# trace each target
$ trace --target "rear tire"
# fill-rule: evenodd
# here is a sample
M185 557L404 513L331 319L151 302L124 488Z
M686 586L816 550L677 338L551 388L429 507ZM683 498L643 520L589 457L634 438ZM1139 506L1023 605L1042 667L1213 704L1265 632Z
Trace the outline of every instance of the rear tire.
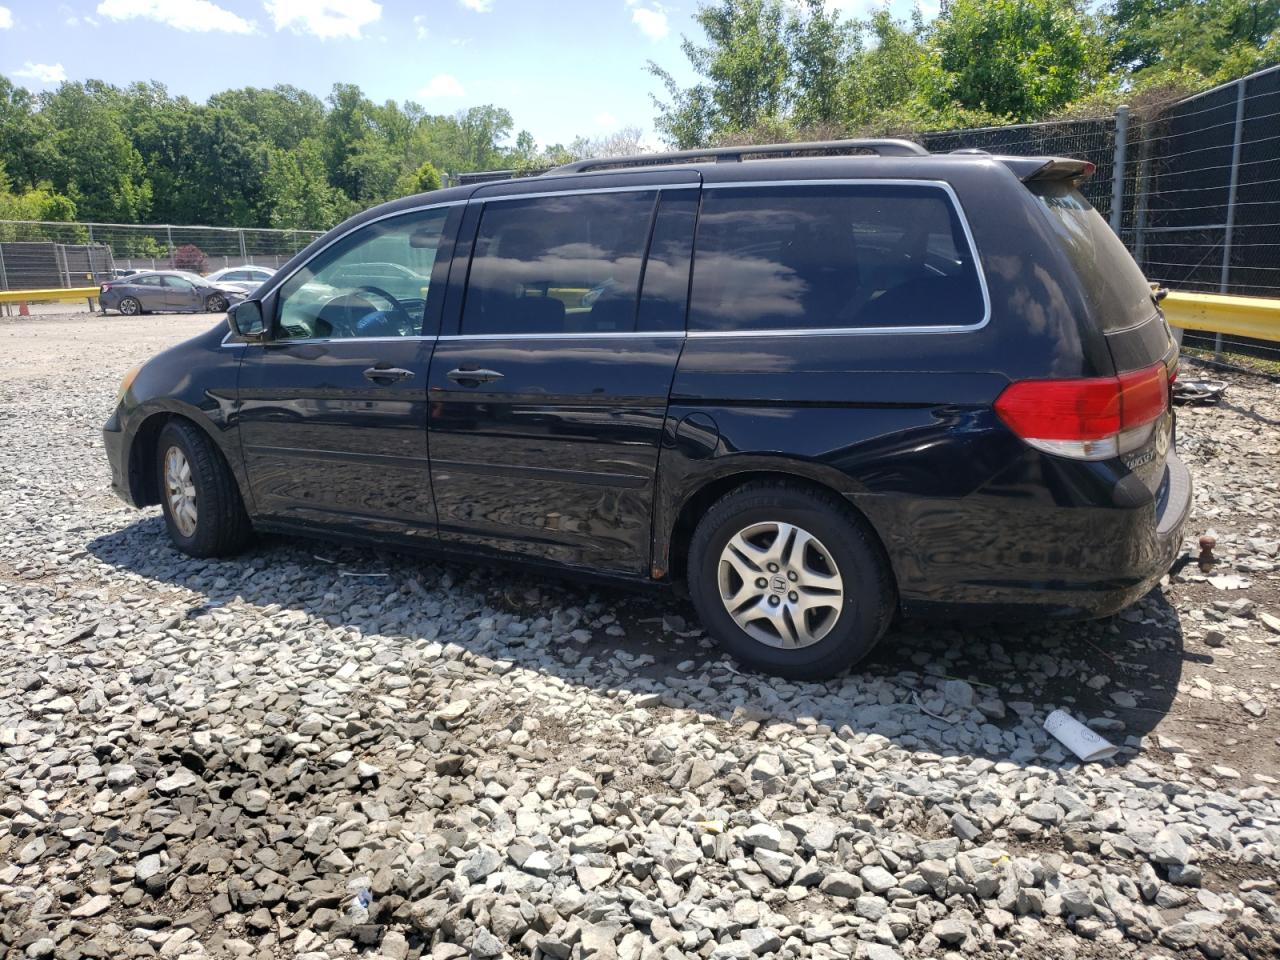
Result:
M137 299L130 297L125 297L119 302L118 309L121 314L127 316L135 316L141 314L141 307L140 303Z
M204 558L232 555L242 550L252 537L252 527L233 474L211 439L190 422L172 419L161 430L157 440L156 455L157 482L168 533L175 546L188 555Z
M691 598L705 628L724 650L749 667L791 679L816 680L830 679L865 657L888 628L895 608L894 586L886 557L865 521L840 497L783 482L749 484L716 501L697 526L689 549L688 578Z

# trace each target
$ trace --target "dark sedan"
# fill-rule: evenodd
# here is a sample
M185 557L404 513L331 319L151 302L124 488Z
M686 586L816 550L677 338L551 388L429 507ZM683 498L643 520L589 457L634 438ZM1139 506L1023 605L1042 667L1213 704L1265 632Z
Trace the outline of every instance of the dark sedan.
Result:
M145 312L224 312L230 305L245 299L246 291L238 284L210 281L196 274L183 271L159 271L142 273L122 279L104 282L100 288L99 301L103 312L113 309L130 316Z

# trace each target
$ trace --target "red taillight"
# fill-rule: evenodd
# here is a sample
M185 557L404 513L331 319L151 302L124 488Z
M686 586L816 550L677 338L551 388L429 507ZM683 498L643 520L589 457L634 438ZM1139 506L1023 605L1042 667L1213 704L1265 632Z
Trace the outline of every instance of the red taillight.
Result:
M1082 459L1097 460L1113 457L1144 442L1151 432L1146 428L1168 409L1169 395L1168 371L1161 361L1144 368L1110 377L1070 379L1017 381L1004 389L994 404L997 415L1016 434L1031 445L1050 453Z
M111 289L111 283L102 283L100 288L100 292L104 293Z

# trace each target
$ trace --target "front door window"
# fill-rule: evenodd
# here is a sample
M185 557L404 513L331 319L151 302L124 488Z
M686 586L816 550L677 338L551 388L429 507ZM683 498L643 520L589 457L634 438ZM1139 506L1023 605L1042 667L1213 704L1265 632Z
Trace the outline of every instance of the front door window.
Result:
M403 337L421 335L439 243L451 208L439 208L407 214L370 224L334 244L293 275L281 288L274 339L278 341L296 340Z

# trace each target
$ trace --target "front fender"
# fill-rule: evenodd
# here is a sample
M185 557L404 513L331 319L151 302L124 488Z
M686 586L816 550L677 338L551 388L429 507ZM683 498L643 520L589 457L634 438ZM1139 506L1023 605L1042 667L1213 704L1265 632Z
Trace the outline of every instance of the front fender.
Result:
M184 342L148 360L139 371L113 417L120 432L122 463L126 464L130 499L139 506L160 502L149 467L156 437L165 420L179 416L195 424L212 440L232 470L243 496L249 492L236 430L237 379L242 349L224 347L225 326L220 324L208 332Z

